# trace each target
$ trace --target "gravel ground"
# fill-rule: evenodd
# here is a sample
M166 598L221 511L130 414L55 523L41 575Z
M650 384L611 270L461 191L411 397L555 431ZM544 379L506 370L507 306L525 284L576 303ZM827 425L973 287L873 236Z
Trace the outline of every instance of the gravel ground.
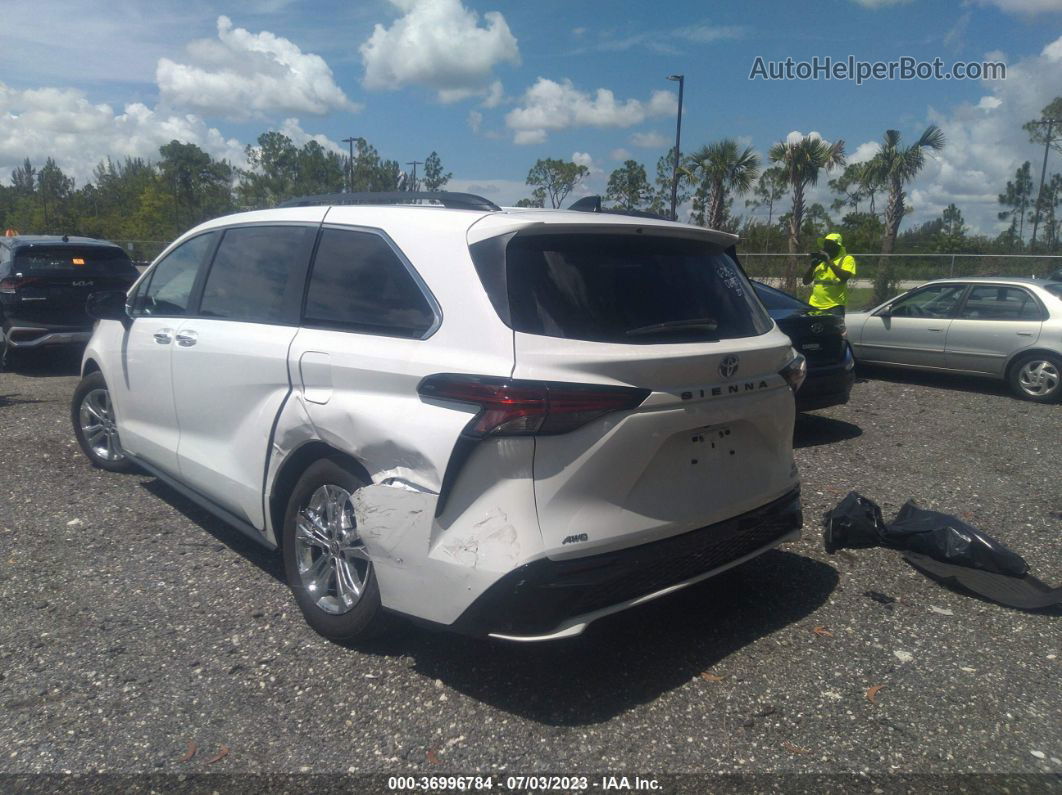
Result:
M75 359L0 377L0 773L64 772L189 773L408 772L422 774L489 772L795 773L1062 773L1059 611L1023 614L946 589L913 572L893 551L873 550L824 555L818 518L852 488L880 502L887 519L911 496L927 507L961 515L1022 553L1041 580L1062 583L1062 407L1022 403L988 382L873 372L857 384L850 404L801 418L796 438L805 494L805 538L706 583L598 623L576 640L524 647L409 628L357 651L330 644L307 629L286 589L279 561L146 475L113 475L92 468L74 445L67 404L77 381Z

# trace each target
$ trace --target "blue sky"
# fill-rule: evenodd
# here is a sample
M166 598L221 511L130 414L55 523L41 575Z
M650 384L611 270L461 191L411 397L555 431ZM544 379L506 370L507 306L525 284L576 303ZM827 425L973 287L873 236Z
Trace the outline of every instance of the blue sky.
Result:
M474 189L503 204L529 194L523 179L537 157L574 159L592 167L584 192L602 192L609 173L628 157L643 162L651 175L674 135L676 84L665 79L669 73L686 74L683 151L728 135L762 151L794 131L816 131L829 140L844 138L850 158L866 159L887 127L914 139L931 121L943 127L949 143L910 191L911 223L935 216L951 200L960 205L972 226L986 232L997 231L995 196L1024 159L1040 160L1019 127L1062 90L1062 0L820 0L816 2L643 2L639 1L365 0L358 2L255 0L228 5L207 0L142 2L54 0L44 5L21 2L6 10L0 38L0 176L27 156L38 162L50 154L83 183L100 157L155 156L159 145L176 137L241 163L243 147L265 129L281 129L300 142L311 136L334 148L347 135L365 136L384 156L407 162L437 150L459 189ZM1009 69L1006 81L786 81L748 80L754 58L807 60L815 56L869 60L1004 60Z

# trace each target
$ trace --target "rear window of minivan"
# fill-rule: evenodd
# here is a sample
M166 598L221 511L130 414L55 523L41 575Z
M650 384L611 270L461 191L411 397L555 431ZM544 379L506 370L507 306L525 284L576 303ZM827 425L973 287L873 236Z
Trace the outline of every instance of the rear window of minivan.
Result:
M757 336L773 327L741 269L726 253L702 241L656 236L597 233L522 234L512 238L505 250L505 279L511 328L524 333L587 341L632 344L658 344L717 340Z
M14 256L14 264L17 269L23 272L65 271L70 272L90 272L103 275L136 275L137 271L125 251L120 247L61 245L38 245L16 249Z

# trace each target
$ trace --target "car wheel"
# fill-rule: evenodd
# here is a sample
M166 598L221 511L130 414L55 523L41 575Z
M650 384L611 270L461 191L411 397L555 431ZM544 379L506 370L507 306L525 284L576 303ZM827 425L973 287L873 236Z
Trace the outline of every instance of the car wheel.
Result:
M1008 374L1008 381L1011 388L1019 397L1027 400L1044 403L1057 402L1062 396L1062 358L1043 353L1025 355L1013 363Z
M312 463L297 481L287 504L282 535L282 551L287 581L306 620L321 636L337 642L354 642L374 636L384 628L385 622L375 570L358 530L351 495L366 484L338 459L326 458Z
M126 472L134 467L121 448L116 419L108 388L102 373L96 370L84 377L75 390L71 406L71 419L78 444L94 466L113 472Z

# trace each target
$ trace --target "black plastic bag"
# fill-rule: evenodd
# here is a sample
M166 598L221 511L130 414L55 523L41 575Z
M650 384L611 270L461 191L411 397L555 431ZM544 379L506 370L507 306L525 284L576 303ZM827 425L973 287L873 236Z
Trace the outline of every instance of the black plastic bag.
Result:
M838 549L881 547L913 552L946 563L1020 578L1028 573L1028 565L1022 557L993 538L951 515L919 508L910 501L903 506L891 523L885 524L879 507L871 500L851 491L836 507L824 516L825 529L824 538L826 551L831 554Z
M946 585L959 586L980 596L1009 607L1027 610L1036 610L1062 604L1062 588L1051 588L1030 574L1021 577L1011 576L941 562L927 556L908 551L903 555L906 562L923 574Z

